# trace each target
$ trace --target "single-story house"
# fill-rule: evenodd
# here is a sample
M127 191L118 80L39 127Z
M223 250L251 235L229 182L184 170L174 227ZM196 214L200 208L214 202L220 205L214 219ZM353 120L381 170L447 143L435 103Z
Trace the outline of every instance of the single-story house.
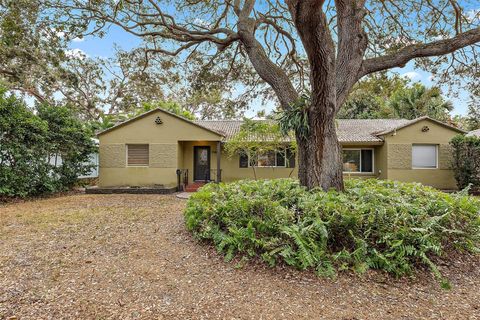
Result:
M235 120L207 120L191 121L161 109L155 109L99 133L99 187L146 186L158 186L173 187L183 184L191 184L197 181L229 181L255 177L250 162L245 156L227 157L224 151L223 144L239 131L243 121ZM456 189L456 184L451 166L451 150L449 143L452 137L464 131L428 117L422 117L414 120L396 119L346 120L337 120L337 134L343 148L344 173L346 178L352 177L375 178L408 181L415 181L442 189ZM294 159L286 159L280 153L276 154L271 153L257 160L256 173L258 178L297 177L297 168Z
M467 136L471 136L480 137L480 129L478 129L476 130L470 131L467 135Z

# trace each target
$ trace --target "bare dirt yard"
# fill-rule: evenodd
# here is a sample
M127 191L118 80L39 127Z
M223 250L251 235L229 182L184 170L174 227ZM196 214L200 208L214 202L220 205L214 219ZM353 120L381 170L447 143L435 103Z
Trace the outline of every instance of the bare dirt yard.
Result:
M312 272L303 272L281 267L270 269L257 262L238 269L234 263L227 263L210 247L194 240L184 228L182 212L186 202L173 196L147 195L70 195L56 198L0 206L0 319L246 319L480 319L480 262L478 258L459 258L444 264L441 269L449 278L453 288L448 291L443 290L427 271L414 278L396 280L377 272L370 272L360 277L350 273L342 274L333 280L317 278Z

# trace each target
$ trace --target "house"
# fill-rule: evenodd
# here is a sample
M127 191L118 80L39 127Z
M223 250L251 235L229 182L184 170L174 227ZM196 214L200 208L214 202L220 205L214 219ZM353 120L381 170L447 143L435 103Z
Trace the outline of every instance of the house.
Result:
M478 129L476 130L470 131L467 135L467 136L471 136L480 137L480 129Z
M203 121L190 121L169 112L159 109L155 109L99 133L99 187L142 186L166 186L173 187L183 184L191 184L197 181L230 181L254 177L253 169L249 167L249 161L243 156L227 157L223 149L223 144L240 130L242 122L237 120ZM415 181L442 189L455 189L456 184L451 166L451 151L449 142L454 135L466 132L425 116L414 120L397 119L347 120L337 120L338 137L343 147L343 164L346 178L351 177L374 178L408 181ZM258 178L297 177L297 167L294 159L286 159L280 154L266 154L257 160L256 174Z

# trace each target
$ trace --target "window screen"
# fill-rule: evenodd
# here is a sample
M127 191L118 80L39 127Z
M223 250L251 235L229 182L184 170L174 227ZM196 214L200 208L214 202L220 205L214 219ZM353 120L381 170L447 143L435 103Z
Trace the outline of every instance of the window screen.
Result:
M131 144L127 145L127 162L128 166L148 166L149 164L149 145L147 144Z
M437 145L412 145L412 167L417 168L437 168Z

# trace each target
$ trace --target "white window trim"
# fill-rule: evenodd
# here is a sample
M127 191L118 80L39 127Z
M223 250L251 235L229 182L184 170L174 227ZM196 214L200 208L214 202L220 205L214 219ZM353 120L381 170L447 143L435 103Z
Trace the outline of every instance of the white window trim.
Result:
M412 144L412 169L417 170L435 170L439 169L439 145L437 144L430 144L424 143L422 144ZM414 167L413 164L413 146L435 146L436 158L436 166L434 167Z
M284 164L283 166L277 166L277 155L278 151L274 151L275 153L275 165L273 166L261 166L255 165L257 166L251 166L251 159L249 154L248 157L248 166L249 168L253 167L258 168L286 168L287 166L287 159L285 155L285 159Z
M149 168L150 166L150 158L148 165L129 165L128 162L128 146L131 145L139 144L142 145L148 145L148 149L149 155L150 157L150 144L146 143L127 143L125 144L125 148L126 154L125 152L126 167L131 168Z
M359 150L360 152L360 170L362 166L362 160L361 151L364 150L372 150L372 171L370 172L364 172L358 171L360 172L348 171L343 171L344 174L366 175L371 175L375 173L375 149L373 148L343 148L342 151L343 153L343 150ZM342 162L342 168L343 166L343 160ZM343 155L342 153L342 157L343 159Z

